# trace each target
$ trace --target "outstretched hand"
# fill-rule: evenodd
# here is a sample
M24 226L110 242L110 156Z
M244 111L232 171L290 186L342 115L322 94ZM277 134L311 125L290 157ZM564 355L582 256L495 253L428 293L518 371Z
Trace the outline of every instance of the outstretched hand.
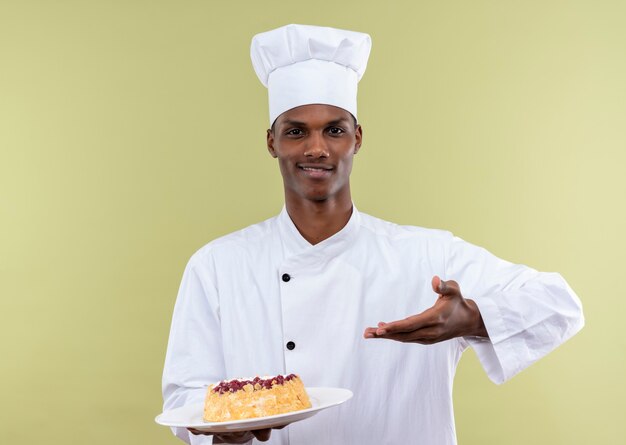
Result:
M376 327L365 328L364 338L382 338L405 342L411 342L423 344L431 344L457 337L470 336L489 337L479 310L475 302L462 296L459 285L454 280L444 281L435 275L432 280L432 290L440 295L432 307L419 314L410 316L404 319L387 323L380 321Z

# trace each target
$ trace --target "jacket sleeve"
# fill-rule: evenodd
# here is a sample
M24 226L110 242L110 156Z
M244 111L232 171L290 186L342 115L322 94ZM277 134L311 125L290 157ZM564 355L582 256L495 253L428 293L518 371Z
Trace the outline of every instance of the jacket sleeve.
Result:
M503 383L547 354L578 332L584 325L581 302L575 293L558 273L539 272L524 265L517 265L498 258L487 251L453 236L450 242L446 259L446 279L453 279L459 283L463 296L475 301L480 311L490 339L464 338L460 340L464 347L471 346L475 351L483 367L491 380L498 384Z
M225 369L222 348L218 294L212 278L212 267L206 259L196 254L190 261L185 270L174 309L163 374L162 385L164 402L163 411L190 404L203 402L208 384L224 379ZM172 428L174 434L189 444L212 444L212 436L196 436L190 433L184 428Z

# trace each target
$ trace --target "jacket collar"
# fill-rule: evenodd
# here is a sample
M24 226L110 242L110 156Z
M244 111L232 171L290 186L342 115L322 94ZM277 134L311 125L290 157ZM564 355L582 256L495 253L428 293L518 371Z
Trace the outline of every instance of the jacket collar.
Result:
M336 256L347 249L354 241L357 235L360 225L361 217L359 212L353 204L351 217L347 223L341 230L330 237L314 245L310 244L300 233L288 214L285 205L277 218L277 224L283 248L284 259L288 261L302 262L317 261L324 261Z

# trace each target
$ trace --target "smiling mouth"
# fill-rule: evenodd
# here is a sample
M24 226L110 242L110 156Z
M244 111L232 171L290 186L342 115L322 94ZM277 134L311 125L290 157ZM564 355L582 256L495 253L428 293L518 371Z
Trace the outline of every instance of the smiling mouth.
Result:
M323 172L330 171L330 168L314 167L298 167L301 169L305 171L318 172Z
M313 179L320 179L328 177L332 171L332 167L328 166L310 165L298 165L298 168L303 171L306 176Z
M318 172L331 171L333 167L326 165L317 165L305 164L303 165L301 164L297 167L305 171Z

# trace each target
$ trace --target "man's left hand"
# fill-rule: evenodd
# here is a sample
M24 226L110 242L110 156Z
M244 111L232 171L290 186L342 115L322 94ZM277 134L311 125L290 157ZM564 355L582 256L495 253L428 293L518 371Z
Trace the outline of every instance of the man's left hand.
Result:
M404 319L387 323L379 322L377 327L366 327L364 334L364 338L382 338L405 342L411 342L423 344L431 344L457 337L470 336L489 337L480 312L475 302L462 296L458 283L452 280L444 281L435 275L432 280L432 290L440 295L432 307L419 314L408 317Z

